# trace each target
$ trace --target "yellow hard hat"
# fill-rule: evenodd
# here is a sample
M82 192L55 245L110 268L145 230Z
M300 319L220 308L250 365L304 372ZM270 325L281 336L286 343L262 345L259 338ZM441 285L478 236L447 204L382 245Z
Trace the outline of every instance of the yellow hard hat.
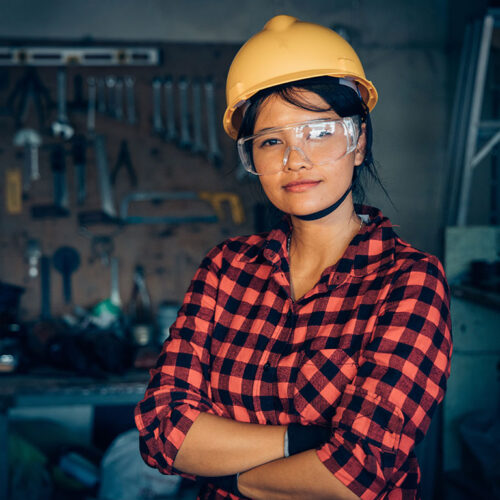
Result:
M292 16L278 15L269 20L261 31L248 40L240 49L234 58L228 73L226 85L226 98L227 106L223 120L224 129L229 136L236 139L243 116L244 104L252 96L261 90L277 85L313 77L326 76L345 78L355 82L367 107L371 112L377 101L377 91L371 82L367 80L359 58L348 42L335 32L318 24L302 22Z

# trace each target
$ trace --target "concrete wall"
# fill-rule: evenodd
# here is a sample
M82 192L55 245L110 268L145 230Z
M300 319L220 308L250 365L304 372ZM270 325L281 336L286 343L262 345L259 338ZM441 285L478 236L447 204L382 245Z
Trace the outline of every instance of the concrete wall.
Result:
M440 254L440 200L444 182L443 177L452 83L449 76L447 54L448 0L309 0L258 0L234 2L230 0L147 0L143 1L123 0L54 0L42 2L34 0L4 1L0 5L0 37L16 37L72 39L86 38L128 40L157 40L240 43L260 29L267 19L276 14L285 13L330 26L345 26L364 64L367 77L376 84L380 98L373 114L375 137L374 151L382 179L394 202L394 208L380 190L374 187L367 201L380 207L399 228L400 235L425 250ZM454 9L463 2L454 2Z

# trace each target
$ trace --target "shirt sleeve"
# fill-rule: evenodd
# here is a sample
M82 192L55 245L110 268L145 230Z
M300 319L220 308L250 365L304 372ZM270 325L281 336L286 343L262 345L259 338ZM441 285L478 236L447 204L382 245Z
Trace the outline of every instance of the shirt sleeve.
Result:
M405 271L398 271L386 299L380 308L375 328L360 356L357 374L343 393L333 418L331 440L317 450L318 457L332 473L362 499L380 498L383 492L410 482L416 488L419 472L410 468L414 445L424 437L436 407L443 399L450 370L450 358L452 349L449 304L449 290L441 263L433 256L416 262Z
M170 337L164 344L156 365L150 372L150 381L143 399L135 408L135 422L140 434L140 451L145 462L165 474L180 474L173 466L175 458L189 429L201 411L221 415L222 410L212 403L211 396L209 365L209 350L216 300L218 279L217 271L209 254L201 264L190 285L177 318L170 330ZM185 477L194 478L189 474L181 474Z

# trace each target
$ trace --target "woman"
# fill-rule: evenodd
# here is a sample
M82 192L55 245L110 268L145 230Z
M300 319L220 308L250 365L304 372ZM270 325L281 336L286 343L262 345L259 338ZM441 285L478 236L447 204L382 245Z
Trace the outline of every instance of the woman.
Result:
M278 226L266 234L232 238L210 251L199 267L151 378L144 400L136 407L136 423L141 435L141 452L146 462L164 473L206 478L200 498L306 499L417 498L420 473L413 446L423 438L435 409L443 397L448 376L451 345L448 290L442 266L436 258L411 247L394 233L391 223L375 208L354 204L353 193L361 194L360 174L364 169L372 173L370 112L378 97L352 48L334 31L287 16L277 16L243 46L232 63L227 82L228 107L223 120L226 132L237 141L244 168L257 175L268 198L285 216Z

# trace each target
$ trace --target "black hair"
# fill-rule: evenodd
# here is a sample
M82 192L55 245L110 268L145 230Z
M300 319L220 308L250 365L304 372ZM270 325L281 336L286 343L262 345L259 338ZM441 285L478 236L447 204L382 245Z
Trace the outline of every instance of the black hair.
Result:
M354 199L356 203L363 203L365 196L365 190L360 178L365 173L379 184L385 193L387 193L379 178L372 154L372 127L369 110L355 90L348 86L339 83L339 78L324 76L295 81L264 89L260 91L250 98L248 106L239 129L238 138L253 135L255 124L261 104L270 96L274 95L300 108L315 112L323 112L331 109L341 117L358 117L361 123L366 123L366 148L364 160L361 165L354 169L352 182ZM318 95L327 103L328 107L313 106L300 97L300 90L310 91Z

